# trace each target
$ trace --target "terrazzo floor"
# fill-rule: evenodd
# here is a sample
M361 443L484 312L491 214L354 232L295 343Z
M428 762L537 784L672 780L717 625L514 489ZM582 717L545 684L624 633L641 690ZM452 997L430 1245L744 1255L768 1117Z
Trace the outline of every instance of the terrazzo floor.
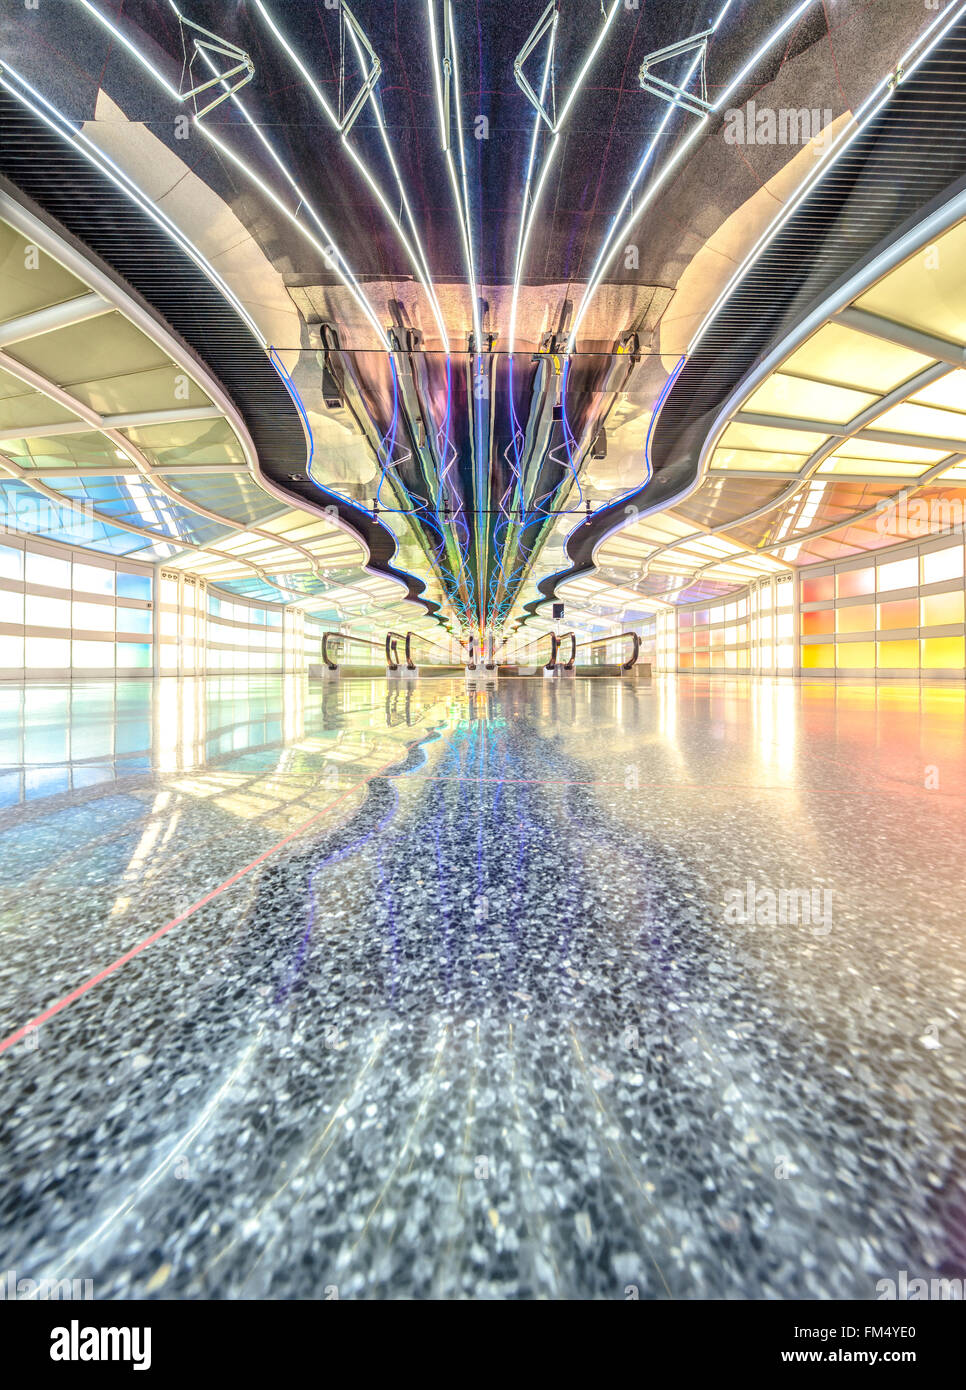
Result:
M652 681L515 679L478 694L449 679L312 686L292 678L0 689L0 1126L0 1268L27 1278L91 1278L96 1298L875 1298L879 1279L966 1275L964 830L966 826L966 712L963 689L662 677Z

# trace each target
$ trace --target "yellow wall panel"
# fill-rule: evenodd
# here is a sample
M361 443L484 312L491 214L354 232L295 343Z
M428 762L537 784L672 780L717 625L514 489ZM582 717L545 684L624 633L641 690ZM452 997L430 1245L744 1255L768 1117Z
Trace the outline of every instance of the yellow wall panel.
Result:
M962 637L941 637L922 639L922 665L924 669L963 669L966 664L966 640Z
M926 596L922 600L921 626L926 627L964 622L964 591L956 590L951 592Z
M914 669L919 667L919 642L915 640L899 640L878 643L878 666L882 668L891 668Z
M836 645L836 666L840 668L857 669L873 669L875 665L875 642L857 642L855 643L841 643Z
M831 668L834 664L834 646L830 644L813 645L803 646L801 654L803 669L822 669Z

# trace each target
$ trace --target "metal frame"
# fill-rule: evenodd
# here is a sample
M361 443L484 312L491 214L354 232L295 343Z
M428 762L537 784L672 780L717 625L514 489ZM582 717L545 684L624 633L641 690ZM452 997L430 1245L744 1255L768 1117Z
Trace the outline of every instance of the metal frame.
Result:
M542 102L523 73L523 65L544 35L550 31L549 49L551 62L556 36L556 31L559 20L559 7L558 0L550 0L543 13L515 59L513 65L515 80L552 133L556 134L559 128L553 121Z
M224 72L216 72L215 76L179 94L179 101L190 101L219 84L223 85L221 93L195 114L199 120L235 94L251 81L255 73L254 63L249 54L231 41L222 38L186 17L171 0L180 24L204 36L204 38L193 37L195 53L209 54L214 53L235 61L235 65ZM231 82L241 74L245 74L239 81ZM211 66L217 66L210 59Z
M703 117L711 114L715 107L708 100L706 66L708 40L715 31L710 28L689 38L664 47L646 56L639 68L639 81L641 88L650 92L673 106L680 106L693 114ZM657 64L694 51L700 53L701 97L696 96L679 85L654 76L651 70Z

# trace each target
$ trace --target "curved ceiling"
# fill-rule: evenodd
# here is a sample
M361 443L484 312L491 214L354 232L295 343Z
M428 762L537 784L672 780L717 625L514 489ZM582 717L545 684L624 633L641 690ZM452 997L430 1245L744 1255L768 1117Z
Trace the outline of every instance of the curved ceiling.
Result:
M201 0L76 0L4 18L0 56L4 128L0 170L117 271L187 340L236 406L258 458L242 481L235 472L171 475L130 425L142 482L216 529L202 542L262 571L252 581L315 597L320 573L309 541L313 524L358 535L369 574L454 625L501 628L539 607L563 578L589 574L594 550L604 571L594 581L643 608L686 592L674 577L705 572L698 584L734 583L790 560L717 531L781 497L797 447L786 438L787 470L711 466L716 493L665 518L643 516L672 452L660 433L692 391L694 355L674 382L683 352L738 270L908 52L940 21L898 0L835 5L768 0L663 6L594 0L452 5L449 0L218 4ZM735 140L734 115L751 101L786 122L764 138ZM196 567L234 585L246 582L214 554ZM291 498L293 519L261 516L282 494ZM648 573L625 585L627 565L648 561ZM37 161L40 135L61 157ZM120 202L136 220L117 233ZM755 435L732 448L754 454Z
M7 195L0 195L0 489L7 526L106 553L188 567L231 591L320 611L338 620L404 600L404 586L368 571L361 541L330 518L294 509L264 483L245 423L207 372L108 278Z
M907 397L924 406L939 396L951 411L958 388L963 322L956 319L958 261L964 200L966 105L949 77L960 71L966 26L952 10L935 43L925 34L906 61L902 83L887 83L852 139L833 147L794 207L749 261L699 330L656 422L652 444L653 475L644 487L567 539L570 565L540 586L547 597L579 598L614 617L632 613L649 599L694 603L733 590L764 574L897 542L907 533L880 521L888 501L938 482L922 501L954 495L965 479L960 451L965 446L954 416L910 410ZM936 300L950 309L932 316L946 333L913 328ZM869 306L885 304L890 310L877 315Z

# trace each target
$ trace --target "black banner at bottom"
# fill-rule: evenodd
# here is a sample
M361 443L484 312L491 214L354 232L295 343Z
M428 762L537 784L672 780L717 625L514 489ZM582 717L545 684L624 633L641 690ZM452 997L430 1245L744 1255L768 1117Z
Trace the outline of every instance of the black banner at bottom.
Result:
M412 1359L428 1352L433 1376L465 1375L465 1364L444 1369L439 1363L437 1338L485 1336L474 1356L474 1369L483 1374L488 1364L521 1374L527 1359L543 1375L563 1356L572 1376L574 1353L632 1356L640 1368L642 1355L661 1352L662 1368L738 1377L748 1371L777 1373L803 1367L852 1367L939 1371L956 1361L963 1334L962 1300L951 1299L868 1302L642 1302L631 1297L617 1302L512 1304L499 1312L489 1303L483 1316L469 1304L321 1300L296 1302L6 1302L0 1312L8 1359L13 1355L28 1383L47 1367L66 1382L79 1372L159 1375L237 1372L249 1381L318 1359L319 1375L348 1358L368 1380L385 1365L388 1375L419 1375L424 1368ZM513 1335L513 1342L501 1346L500 1331Z

